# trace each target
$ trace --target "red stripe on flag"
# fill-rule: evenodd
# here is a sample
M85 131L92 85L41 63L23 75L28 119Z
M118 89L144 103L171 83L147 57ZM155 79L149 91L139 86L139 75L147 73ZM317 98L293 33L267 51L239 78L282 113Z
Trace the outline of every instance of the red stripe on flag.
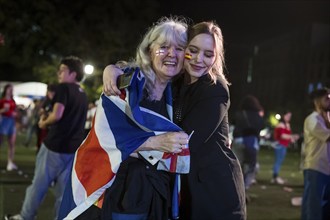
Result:
M185 148L179 153L164 153L162 159L167 159L171 158L170 167L170 172L176 172L177 162L178 156L189 156L190 154L189 148Z
M96 191L101 187L108 183L115 175L111 169L111 164L108 155L105 150L101 147L96 134L93 126L89 134L84 142L80 147L77 152L77 156L75 165L75 169L78 178L84 187L88 196Z

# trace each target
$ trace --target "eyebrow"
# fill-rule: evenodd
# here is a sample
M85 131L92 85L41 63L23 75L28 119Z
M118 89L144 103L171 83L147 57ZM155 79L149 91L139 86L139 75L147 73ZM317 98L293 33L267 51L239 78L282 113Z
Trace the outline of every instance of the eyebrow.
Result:
M190 47L194 47L192 48L196 49L200 50L200 48L194 45L189 45L188 48ZM205 50L205 52L208 52L214 54L214 50Z

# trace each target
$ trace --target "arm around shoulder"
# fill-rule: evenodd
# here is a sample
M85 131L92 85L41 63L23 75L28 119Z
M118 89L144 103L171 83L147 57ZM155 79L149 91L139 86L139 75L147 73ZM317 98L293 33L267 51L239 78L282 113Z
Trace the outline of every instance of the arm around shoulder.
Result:
M111 65L106 66L103 72L103 92L107 95L120 95L121 93L117 86L117 78L124 73L123 72L120 68L119 68L116 66L111 64Z

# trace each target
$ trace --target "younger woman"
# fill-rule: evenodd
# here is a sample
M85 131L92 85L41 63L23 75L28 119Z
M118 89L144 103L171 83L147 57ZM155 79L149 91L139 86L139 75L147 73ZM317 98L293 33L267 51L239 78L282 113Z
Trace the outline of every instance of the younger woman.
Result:
M11 171L17 169L17 167L15 163L14 162L15 146L16 138L16 128L15 124L16 110L16 104L13 98L13 87L11 84L7 84L4 88L3 95L2 93L2 97L0 100L0 111L1 115L0 124L0 145L2 141L2 136L7 136L8 140L9 147L8 152L7 171Z
M276 183L281 185L285 183L285 182L282 178L278 176L279 172L285 158L287 150L288 145L298 140L299 136L296 134L292 134L291 129L290 122L292 114L290 111L285 111L281 116L281 118L279 122L276 126L274 130L274 139L278 142L275 148L275 161L273 167L273 177L271 181L272 183Z

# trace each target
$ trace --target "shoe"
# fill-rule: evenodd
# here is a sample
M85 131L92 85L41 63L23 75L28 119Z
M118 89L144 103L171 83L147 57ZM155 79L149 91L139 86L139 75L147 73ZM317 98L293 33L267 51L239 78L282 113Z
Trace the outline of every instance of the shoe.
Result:
M16 164L12 162L8 162L7 165L6 169L8 170L6 171L11 171L19 169L18 168Z
M17 215L5 215L4 219L7 220L24 220L20 214L15 214Z
M275 177L277 178L273 178L271 181L271 183L280 184L278 185L282 185L286 182L280 177Z

